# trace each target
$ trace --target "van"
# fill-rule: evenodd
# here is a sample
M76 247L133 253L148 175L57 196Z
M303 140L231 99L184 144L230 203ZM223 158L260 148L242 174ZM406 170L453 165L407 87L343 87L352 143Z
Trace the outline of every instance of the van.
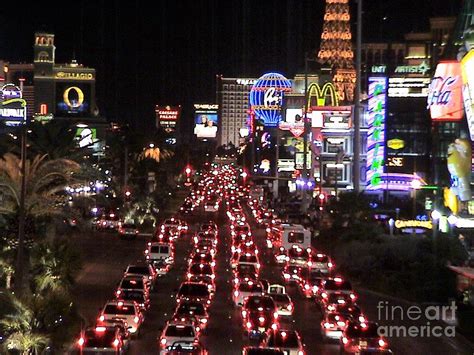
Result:
M145 251L145 257L148 262L153 264L158 262L163 261L167 264L172 264L174 260L174 256L173 245L166 243L160 243L152 242L148 243L148 247Z
M307 229L305 229L302 225L296 224L282 224L283 231L282 236L282 241L281 246L286 250L288 250L294 246L294 245L304 249L311 247L311 232Z

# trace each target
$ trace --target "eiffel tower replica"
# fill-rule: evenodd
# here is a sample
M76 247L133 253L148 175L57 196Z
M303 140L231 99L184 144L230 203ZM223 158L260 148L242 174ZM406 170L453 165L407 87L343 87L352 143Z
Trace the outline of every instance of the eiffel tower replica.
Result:
M324 66L331 67L333 74L333 82L339 95L339 101L345 104L351 104L354 100L354 93L356 78L356 72L354 68L354 53L352 47L352 36L350 28L350 23L349 0L326 0L326 4L320 49L317 56L320 63Z

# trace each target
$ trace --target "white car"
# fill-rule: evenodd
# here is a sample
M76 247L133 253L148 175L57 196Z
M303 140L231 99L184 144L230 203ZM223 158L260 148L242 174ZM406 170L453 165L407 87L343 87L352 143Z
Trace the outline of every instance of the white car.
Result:
M160 347L160 354L166 354L168 350L170 350L174 343L179 342L189 342L193 343L198 341L198 334L192 322L169 321L163 330L161 335L159 339Z
M218 201L214 202L208 201L210 202L206 202L204 208L205 212L211 212L213 213L218 212L219 208L219 203Z
M139 305L135 302L119 300L114 300L106 303L104 307L101 311L99 315L98 322L104 322L112 320L123 320L128 326L129 331L133 334L137 333L144 319L142 312L140 310Z
M264 290L262 284L257 281L248 280L250 281L244 281L238 284L235 288L233 294L233 300L236 307L242 306L246 297L253 296L259 296L264 295Z
M259 260L257 256L253 254L247 253L246 254L242 254L238 257L236 266L240 264L243 265L251 265L255 266L256 269L259 270L261 266L259 262Z

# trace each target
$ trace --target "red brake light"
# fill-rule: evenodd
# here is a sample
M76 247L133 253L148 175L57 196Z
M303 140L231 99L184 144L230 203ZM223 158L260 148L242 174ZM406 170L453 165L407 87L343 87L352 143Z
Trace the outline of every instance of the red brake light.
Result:
M119 347L118 346L120 342L119 339L116 338L113 343L114 348L115 347Z
M379 339L378 343L380 347L385 347L387 344L383 339Z
M78 339L77 344L81 347L84 345L85 341L83 337L82 337Z

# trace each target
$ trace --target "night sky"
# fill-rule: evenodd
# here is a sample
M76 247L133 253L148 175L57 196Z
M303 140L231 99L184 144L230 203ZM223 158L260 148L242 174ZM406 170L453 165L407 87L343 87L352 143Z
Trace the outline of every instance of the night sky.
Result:
M193 1L173 0L152 2L158 9L152 9L149 1L130 0L126 2L99 0L79 0L75 2L37 1L23 8L12 2L2 3L0 10L0 58L14 62L32 62L34 31L53 31L55 38L57 63L69 62L75 56L78 62L97 69L97 95L100 112L110 120L131 122L136 128L154 125L154 104L183 104L184 123L190 122L192 102L215 102L215 76L220 73L227 77L257 77L270 70L281 72L290 78L303 67L304 52L318 49L325 4L325 0L197 0ZM379 41L400 39L404 32L427 30L429 16L456 15L463 0L365 0L364 5L364 41Z

